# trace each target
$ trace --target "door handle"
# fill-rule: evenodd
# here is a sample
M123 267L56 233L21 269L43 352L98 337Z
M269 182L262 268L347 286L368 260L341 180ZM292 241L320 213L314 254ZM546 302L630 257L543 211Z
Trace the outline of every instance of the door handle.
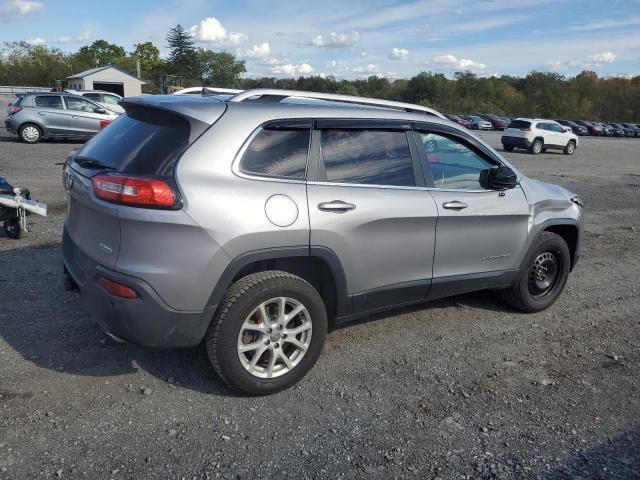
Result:
M79 119L79 117L77 116L72 116L72 119Z
M456 200L457 201L452 201L443 203L443 208L453 210L461 210L467 208L468 206L467 204Z
M318 208L323 211L338 213L344 213L351 210L353 210L357 207L353 204L338 200L328 202L322 202L318 204Z

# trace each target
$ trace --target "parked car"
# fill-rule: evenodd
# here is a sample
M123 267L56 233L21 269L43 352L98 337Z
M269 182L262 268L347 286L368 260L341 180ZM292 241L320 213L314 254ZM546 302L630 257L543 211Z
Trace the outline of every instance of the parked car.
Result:
M613 127L610 126L604 123L598 122L594 123L594 125L596 125L601 128L602 132L603 135L607 137L614 136L615 134Z
M596 123L588 122L590 121L576 120L572 120L572 122L584 127L587 129L587 135L598 136L602 136L603 134L602 130Z
M502 119L502 118L494 114L481 114L478 116L491 123L493 129L498 130L503 130L508 127L510 121Z
M556 120L556 122L562 125L567 126L571 128L574 134L581 136L587 135L588 132L586 127L577 124L571 121L567 120Z
M202 95L204 89L208 94L218 95L232 95L237 94L242 92L244 90L213 87L189 87L177 91L172 94L175 95Z
M468 120L464 119L457 115L451 114L444 114L448 119L466 128L471 128L471 122Z
M617 136L632 137L636 134L635 133L632 129L627 128L621 124L617 123L610 123L610 124L613 128L617 129L618 132L622 132L622 135Z
M74 95L57 93L27 93L12 105L12 113L5 119L5 126L8 133L16 134L24 143L36 143L45 138L63 137L70 138L88 138L94 135L119 116L115 113L107 110L102 106L86 98Z
M491 122L488 121L478 116L472 115L457 115L462 118L468 120L471 124L470 128L474 130L490 130L493 128Z
M108 110L112 111L119 114L124 112L124 109L118 104L123 98L123 97L114 93L100 90L65 90L65 92L86 97L99 104Z
M627 123L622 123L621 125L626 128L633 131L633 136L637 138L638 137L640 137L640 127L637 126L633 124Z
M116 338L151 346L194 346L204 341L213 368L228 385L247 394L269 394L294 385L313 367L321 352L328 327L362 315L479 289L497 289L511 306L525 312L543 311L556 301L579 257L583 233L582 201L562 187L528 179L481 139L427 107L373 99L341 96L266 89L247 91L227 100L173 96L151 96L123 100L124 114L69 159L64 172L69 204L62 245L67 288L79 288L83 302L104 329ZM297 105L295 99L320 98L324 103ZM365 101L370 109L349 104Z
M511 123L504 133L501 139L503 147L506 151L511 151L515 148L522 148L527 149L533 154L537 154L548 149L559 149L568 155L572 155L578 146L578 138L574 133L566 131L564 127L558 123L552 120L524 118L519 118L511 122Z

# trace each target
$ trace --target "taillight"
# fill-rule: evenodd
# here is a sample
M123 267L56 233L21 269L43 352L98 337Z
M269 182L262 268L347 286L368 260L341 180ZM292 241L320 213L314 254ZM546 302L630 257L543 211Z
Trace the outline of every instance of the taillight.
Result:
M520 130L526 132L530 132L531 130L531 128L520 128Z
M132 288L126 285L113 281L101 276L97 278L97 283L109 293L115 296L126 299L133 299L138 298L137 292Z
M22 109L22 107L14 106L16 107L11 107L9 110L9 115L12 115L21 111Z
M105 128L110 124L112 123L112 120L100 120L100 130L104 129Z
M158 208L172 208L176 203L176 196L172 188L166 181L158 179L141 178L118 175L99 174L92 178L92 182L94 193L99 199L114 203L135 206Z

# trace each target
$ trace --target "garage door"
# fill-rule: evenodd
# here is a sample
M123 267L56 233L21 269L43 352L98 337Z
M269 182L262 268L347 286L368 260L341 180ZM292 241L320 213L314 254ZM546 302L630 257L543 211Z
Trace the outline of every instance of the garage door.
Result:
M114 93L124 97L124 87L122 83L109 83L93 82L93 89L98 90L102 90Z

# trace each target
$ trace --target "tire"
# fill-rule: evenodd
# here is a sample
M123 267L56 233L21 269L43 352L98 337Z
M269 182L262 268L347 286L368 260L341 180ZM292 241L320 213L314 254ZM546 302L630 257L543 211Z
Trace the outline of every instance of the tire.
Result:
M513 286L500 292L503 299L514 308L523 312L530 313L541 311L546 309L552 305L560 295L565 287L569 272L571 263L569 248L563 238L553 232L543 232L535 241L527 257L527 261L518 278ZM551 272L552 277L546 277ZM540 267L546 267L542 271Z
M17 239L21 238L22 230L18 219L12 219L10 220L4 220L4 229L7 236L13 239Z
M223 381L233 389L251 395L269 395L285 389L300 381L317 361L324 345L328 325L325 305L318 292L307 282L298 276L282 271L265 271L248 275L235 282L225 293L206 335L207 352L214 369ZM303 309L290 319L278 322L282 298L286 299L284 310L288 316L294 309ZM241 344L247 351L240 352ZM288 365L284 359L285 355L289 360ZM256 348L245 348L254 344Z
M575 152L576 146L574 141L572 140L570 140L565 147L563 151L564 154L567 155L571 155Z
M513 151L515 147L512 145L507 145L503 144L503 148L504 150L509 152Z
M478 130L479 128L477 124L473 124L472 127L473 130Z
M39 142L42 138L42 130L36 125L31 123L27 123L20 126L18 134L22 142L29 144L34 144Z
M536 155L540 153L541 152L543 148L543 144L542 140L538 139L535 139L530 148L530 153L534 155Z
M543 148L541 151L542 153L546 153L547 152L547 148Z

